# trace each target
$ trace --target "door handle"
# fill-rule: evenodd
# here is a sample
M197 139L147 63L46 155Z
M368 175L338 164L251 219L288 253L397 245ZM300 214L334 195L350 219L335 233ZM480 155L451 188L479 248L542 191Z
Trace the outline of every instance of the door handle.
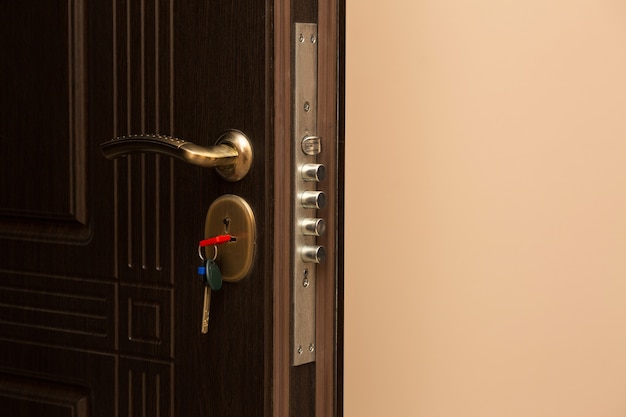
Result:
M249 171L253 160L253 154L250 142L246 135L237 130L228 130L220 136L213 146L201 146L191 142L169 136L144 134L117 137L100 145L102 154L108 159L115 159L134 153L155 153L174 157L195 165L208 168L216 168L217 172L225 179L232 182L238 181L245 177Z

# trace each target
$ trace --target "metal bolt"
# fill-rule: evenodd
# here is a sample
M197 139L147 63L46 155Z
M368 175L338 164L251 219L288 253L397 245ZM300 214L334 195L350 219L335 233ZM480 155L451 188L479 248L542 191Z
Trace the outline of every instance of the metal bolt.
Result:
M316 349L315 348L314 344L311 343L309 346L309 351L312 352Z
M304 42L304 38L303 34L300 34L299 36L299 40L301 43Z
M317 39L315 34L312 34L310 39L311 43L316 43Z
M311 107L309 102L308 101L304 103L304 110L305 112L309 112Z
M302 346L298 346L297 352L299 353L297 354L301 354L303 353L303 349Z

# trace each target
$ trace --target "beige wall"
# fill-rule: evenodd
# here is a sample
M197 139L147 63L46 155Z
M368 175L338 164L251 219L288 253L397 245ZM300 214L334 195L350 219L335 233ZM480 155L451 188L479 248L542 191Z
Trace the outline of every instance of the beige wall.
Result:
M346 221L345 416L496 417L622 417L626 415L626 2L621 0L347 0Z

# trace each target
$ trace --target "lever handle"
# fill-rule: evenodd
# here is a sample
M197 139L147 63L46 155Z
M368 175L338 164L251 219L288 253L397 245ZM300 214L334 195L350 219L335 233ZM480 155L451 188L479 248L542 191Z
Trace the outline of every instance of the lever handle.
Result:
M101 144L101 152L108 159L120 158L132 153L156 153L174 157L195 165L210 168L216 168L217 172L225 179L232 182L240 180L249 172L253 158L251 145L248 138L242 132L235 130L229 130L220 136L215 145L206 147L197 145L191 142L164 135L137 135L121 136Z

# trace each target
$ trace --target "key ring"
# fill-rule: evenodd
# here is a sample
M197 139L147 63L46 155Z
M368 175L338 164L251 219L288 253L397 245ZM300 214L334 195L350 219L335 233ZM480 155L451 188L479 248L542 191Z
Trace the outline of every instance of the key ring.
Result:
M206 261L206 257L205 259L202 253L202 251L203 245L199 245L198 248L198 254L202 262ZM214 249L214 255L212 259L214 261L215 261L218 255L218 250L217 245L213 245Z
M198 254L200 258L203 262L206 260L202 254L202 248L208 246L213 245L214 249L214 256L212 260L215 261L217 257L217 251L218 253L217 245L232 242L237 239L227 233L226 235L220 235L200 241L198 249Z

